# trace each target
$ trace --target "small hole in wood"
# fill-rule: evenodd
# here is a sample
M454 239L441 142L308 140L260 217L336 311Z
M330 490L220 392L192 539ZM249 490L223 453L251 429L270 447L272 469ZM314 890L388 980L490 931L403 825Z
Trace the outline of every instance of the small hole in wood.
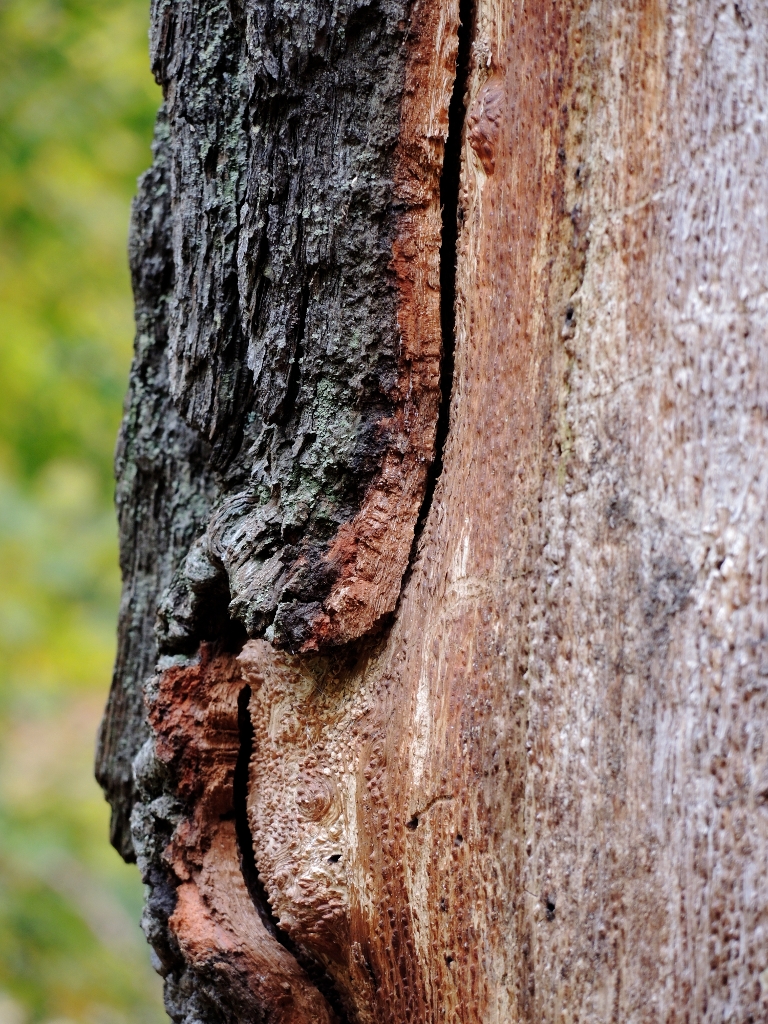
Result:
M333 863L338 863L341 858L341 854L333 854L328 858L328 862Z
M419 823L419 819L417 815L414 815L407 823L406 821L406 826L409 830L414 831L418 827Z

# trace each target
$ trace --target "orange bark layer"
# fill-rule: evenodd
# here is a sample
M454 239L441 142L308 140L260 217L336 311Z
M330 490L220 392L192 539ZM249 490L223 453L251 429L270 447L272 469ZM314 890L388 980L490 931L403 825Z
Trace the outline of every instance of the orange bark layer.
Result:
M238 727L238 697L244 685L238 663L228 655L213 657L204 645L197 666L169 669L158 678L156 695L149 708L149 720L154 736L156 757L167 765L175 781L175 792L188 808L188 817L176 828L164 859L178 882L176 908L168 923L188 964L227 993L227 999L244 1019L266 1019L284 1024L332 1024L337 1018L292 955L267 932L248 892L241 872L234 817L233 794L235 767L240 747Z

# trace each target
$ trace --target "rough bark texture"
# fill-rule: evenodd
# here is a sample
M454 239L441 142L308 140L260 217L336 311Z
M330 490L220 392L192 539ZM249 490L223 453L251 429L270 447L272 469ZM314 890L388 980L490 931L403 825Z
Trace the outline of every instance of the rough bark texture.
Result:
M432 457L439 391L439 289L426 278L438 274L439 220L436 189L442 124L419 124L418 153L407 135L406 44L407 3L213 3L155 3L152 33L154 70L166 93L173 284L168 299L169 394L184 420L212 444L207 474L215 476L217 493L205 532L194 544L160 604L163 645L187 648L205 628L209 593L229 588L229 611L252 634L296 650L349 641L367 632L395 606Z
M182 1L155 9L154 47L167 95L155 162L137 203L133 246L139 341L118 467L125 592L118 671L102 738L102 773L121 824L133 807L133 839L150 892L145 925L163 966L171 1015L186 1022L257 1020L389 1022L752 1022L768 1020L768 360L767 356L768 12L764 5L694 0L481 1L461 14L473 43L452 109L441 200L460 209L455 283L449 214L438 267L440 171L458 43L459 6L443 0L346 12L301 10ZM439 285L446 366L453 374L449 428L433 495L427 471L438 426ZM358 161L370 177L357 205L342 200ZM421 502L426 496L423 530L400 589ZM461 184L451 169L464 101ZM368 568L368 551L388 553L387 568ZM140 690L145 689L150 731L141 726ZM137 748L134 794L127 768ZM215 134L215 159L200 143Z

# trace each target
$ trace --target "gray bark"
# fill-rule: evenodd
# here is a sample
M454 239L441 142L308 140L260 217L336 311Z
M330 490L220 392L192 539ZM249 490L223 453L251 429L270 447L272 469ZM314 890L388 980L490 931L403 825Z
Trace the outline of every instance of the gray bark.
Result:
M397 371L398 329L390 261L395 224L391 157L397 140L404 60L402 45L407 6L399 3L301 5L181 2L153 4L151 38L153 69L167 97L157 125L154 167L143 177L134 209L131 252L137 323L136 352L116 463L124 592L115 678L99 752L99 777L116 806L113 840L125 855L130 851L126 812L131 803L130 762L144 737L141 687L161 653L194 651L201 640L264 634L288 648L298 648L333 580L333 567L322 563L322 554L342 524L352 519L384 455Z

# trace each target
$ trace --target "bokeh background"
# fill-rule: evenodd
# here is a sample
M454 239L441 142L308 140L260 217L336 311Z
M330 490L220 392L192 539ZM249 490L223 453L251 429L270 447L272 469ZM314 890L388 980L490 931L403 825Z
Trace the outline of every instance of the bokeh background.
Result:
M92 776L94 738L111 674L119 581L113 508L112 458L130 360L133 328L126 245L130 201L138 174L150 164L150 138L160 94L148 70L147 40L148 0L0 0L0 1024L152 1024L163 1021L159 980L150 967L149 951L138 926L142 894L137 869L124 865L107 842L108 809Z

